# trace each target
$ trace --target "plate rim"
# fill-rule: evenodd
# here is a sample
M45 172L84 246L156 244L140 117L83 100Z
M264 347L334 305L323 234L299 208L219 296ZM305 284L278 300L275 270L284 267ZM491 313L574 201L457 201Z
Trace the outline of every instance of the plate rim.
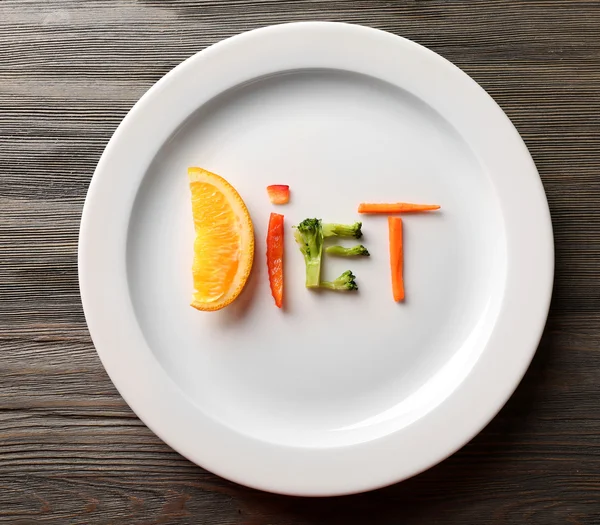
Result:
M223 40L191 56L162 77L134 104L107 144L91 180L82 213L78 249L78 269L81 298L89 331L100 359L117 390L140 419L168 445L198 465L225 478L258 489L285 494L308 496L343 495L371 490L409 478L444 460L480 432L509 399L529 366L541 338L549 310L554 276L554 248L552 226L547 200L539 174L523 140L499 105L470 76L436 53L406 38L365 26L335 22L297 22L254 29ZM422 75L410 81L423 86L427 102L440 95L424 84L437 80L459 101L469 100L474 106L469 110L445 107L444 117L452 116L467 128L490 120L496 125L481 140L487 166L514 168L505 175L510 181L495 181L503 188L516 180L527 196L505 194L500 201L504 219L512 226L507 231L507 278L532 294L525 302L510 294L504 298L501 315L510 320L524 342L504 333L504 340L513 343L503 362L477 363L469 375L483 374L483 378L469 377L448 398L467 400L472 389L487 391L488 406L479 399L471 401L473 414L470 423L453 424L446 445L429 442L436 450L408 460L406 466L385 459L411 441L392 434L361 444L325 449L278 446L240 434L206 417L190 418L191 403L162 369L145 342L134 313L126 284L125 256L129 215L139 184L131 184L116 199L107 173L119 165L124 172L139 144L126 149L123 145L129 138L145 136L156 112L149 111L163 100L181 95L183 81L197 81L201 71L219 66L222 76L203 92L206 102L226 89L242 83L244 75L254 78L262 76L256 65L249 63L234 74L226 67L244 55L271 52L275 57L270 67L275 68L314 62L341 66L353 72L370 68L379 75L389 75L390 57L382 57L383 67L367 63L372 50L387 51L408 70ZM446 400L414 425L422 439L440 432L457 408ZM193 104L181 101L173 114L161 134L152 136L159 143L180 125ZM144 144L137 174L143 176L156 152ZM520 231L514 230L514 219L522 219L521 204L537 211ZM493 364L495 373L506 378L503 389L485 384ZM524 302L527 312L518 319L508 309ZM380 466L367 474L355 466L368 461ZM340 54L340 40L344 40L345 49L354 49L358 54ZM489 140L503 145L502 152L492 152ZM103 210L115 201L114 215L107 217ZM529 253L530 261L525 261L521 254L511 255L521 248ZM145 376L126 373L140 367L140 359ZM107 226L113 233L110 239L101 237ZM317 58L320 45L329 51ZM275 41L281 48L269 52ZM114 335L115 322L121 335ZM521 266L510 264L516 258ZM116 297L124 300L115 305Z

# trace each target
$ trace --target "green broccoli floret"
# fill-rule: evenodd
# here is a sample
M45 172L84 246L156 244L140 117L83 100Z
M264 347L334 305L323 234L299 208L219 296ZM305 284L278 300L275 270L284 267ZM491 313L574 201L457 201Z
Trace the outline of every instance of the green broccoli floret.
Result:
M334 246L330 246L326 248L326 253L336 256L348 257L351 256L370 256L368 250L362 245L358 245L348 248L341 246L336 245Z
M358 290L358 287L355 281L355 277L351 271L346 271L336 279L330 282L326 281L323 281L320 283L321 287L332 290L339 291L343 291Z
M294 236L299 247L304 256L306 271L306 287L311 288L315 288L319 286L320 282L320 274L323 243L323 233L320 219L312 218L314 219L306 219L295 227Z
M329 223L322 224L323 234L324 237L352 237L358 239L362 237L362 222L357 222L352 225L345 225L341 224Z

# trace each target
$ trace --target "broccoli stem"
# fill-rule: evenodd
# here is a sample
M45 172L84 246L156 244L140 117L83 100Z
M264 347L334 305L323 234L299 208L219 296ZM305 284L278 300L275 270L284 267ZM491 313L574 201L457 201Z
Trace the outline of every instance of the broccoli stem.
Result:
M358 256L370 256L368 250L362 245L358 245L348 248L341 246L336 245L334 246L330 246L326 248L326 253L337 256L345 257Z
M319 287L320 283L321 260L320 259L316 260L306 260L306 275L305 286L308 288L314 288Z
M357 222L351 225L346 225L334 223L328 223L322 224L323 236L326 237L352 237L357 239L362 237L362 222Z
M320 273L323 243L323 237L321 219L306 219L295 227L294 236L300 250L304 255L306 271L306 287L311 288L315 288L319 286L320 282Z

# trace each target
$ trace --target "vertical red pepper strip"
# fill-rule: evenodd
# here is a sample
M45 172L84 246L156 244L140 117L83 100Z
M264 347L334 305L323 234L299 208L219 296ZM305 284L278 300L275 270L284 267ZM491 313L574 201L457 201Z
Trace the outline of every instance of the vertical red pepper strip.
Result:
M398 217L388 217L389 233L390 262L391 270L393 297L396 302L403 301L405 296L403 273L403 240L402 219Z
M283 303L283 261L284 239L284 216L276 213L271 213L269 222L267 238L267 263L271 292L277 307L281 308Z

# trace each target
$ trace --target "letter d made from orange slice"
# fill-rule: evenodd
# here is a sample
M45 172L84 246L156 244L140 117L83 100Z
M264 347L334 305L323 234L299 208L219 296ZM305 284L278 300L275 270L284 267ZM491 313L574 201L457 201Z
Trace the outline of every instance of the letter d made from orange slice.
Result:
M218 175L197 167L189 167L188 172L192 203L192 208L195 230L194 255L192 268L194 291L191 306L201 311L214 311L224 308L237 298L247 281L253 264L254 248L254 232L252 223L247 207L234 187Z

